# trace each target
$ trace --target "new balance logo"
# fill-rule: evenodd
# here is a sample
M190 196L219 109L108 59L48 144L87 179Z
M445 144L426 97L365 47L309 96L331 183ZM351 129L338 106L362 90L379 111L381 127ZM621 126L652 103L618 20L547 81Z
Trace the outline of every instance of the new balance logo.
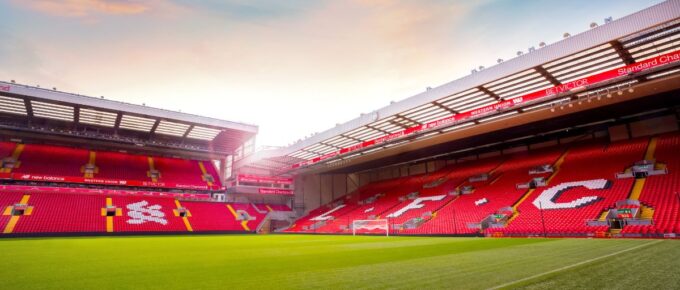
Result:
M127 205L129 221L128 219L127 222L129 224L133 224L137 225L146 223L147 222L153 222L165 225L169 222L164 218L165 214L161 211L162 207L160 205L156 205L148 206L150 204L146 201L140 201L142 202L133 203Z

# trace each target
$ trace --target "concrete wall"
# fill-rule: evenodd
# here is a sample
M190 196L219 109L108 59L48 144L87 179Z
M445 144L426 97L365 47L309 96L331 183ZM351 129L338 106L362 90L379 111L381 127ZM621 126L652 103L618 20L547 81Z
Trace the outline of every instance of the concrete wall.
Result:
M610 141L614 142L616 141L629 139L630 137L628 124L622 124L620 125L612 126L608 128L609 138L610 136Z
M303 206L303 212L306 213L322 205L328 204L340 197L355 190L359 187L359 175L355 174L327 174L323 175L309 175L296 177L294 182L295 190L294 204ZM361 178L370 178L370 174L366 174ZM367 180L363 182L369 182Z
M630 130L633 138L653 135L676 131L678 130L678 121L675 115L668 115L646 120L635 122L630 123Z
M415 175L422 174L426 173L426 163L422 163L420 164L412 165L408 167L409 173L409 175Z

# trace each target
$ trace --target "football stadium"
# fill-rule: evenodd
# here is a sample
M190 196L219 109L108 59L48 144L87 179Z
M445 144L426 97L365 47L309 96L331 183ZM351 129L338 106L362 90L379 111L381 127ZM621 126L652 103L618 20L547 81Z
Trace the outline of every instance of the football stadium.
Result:
M0 83L0 284L0 289L222 289L230 287L264 289L596 289L608 288L680 289L680 0L666 0L620 17L607 17L572 35L553 28L559 40L538 43L488 67L477 66L465 75L390 103L348 120L284 146L258 147L259 125L232 121L227 114L219 118L35 85L33 80L14 80L7 74ZM122 1L94 1L101 10L124 12ZM317 110L334 110L331 99L328 106Z

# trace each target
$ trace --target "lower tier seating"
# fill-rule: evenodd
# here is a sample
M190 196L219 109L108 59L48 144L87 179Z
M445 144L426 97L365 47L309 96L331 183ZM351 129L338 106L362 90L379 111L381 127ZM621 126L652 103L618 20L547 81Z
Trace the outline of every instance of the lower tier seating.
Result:
M204 202L200 201L178 201L173 198L135 195L126 196L116 195L111 196L103 195L77 194L45 192L28 192L0 190L0 235L7 235L65 233L118 233L193 232L227 231L240 232L254 232L263 221L268 212L259 212L250 204Z

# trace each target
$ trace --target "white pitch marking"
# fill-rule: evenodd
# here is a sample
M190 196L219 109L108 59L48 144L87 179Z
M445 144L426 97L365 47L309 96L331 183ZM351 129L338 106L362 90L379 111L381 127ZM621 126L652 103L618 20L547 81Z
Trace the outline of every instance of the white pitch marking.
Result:
M531 276L513 281L493 287L487 289L491 290L500 289L514 284L534 279L543 276L547 275L589 263L606 258L641 248L650 245L656 244L661 242L664 240L658 240L636 246L609 254L594 258L583 261L556 269Z

